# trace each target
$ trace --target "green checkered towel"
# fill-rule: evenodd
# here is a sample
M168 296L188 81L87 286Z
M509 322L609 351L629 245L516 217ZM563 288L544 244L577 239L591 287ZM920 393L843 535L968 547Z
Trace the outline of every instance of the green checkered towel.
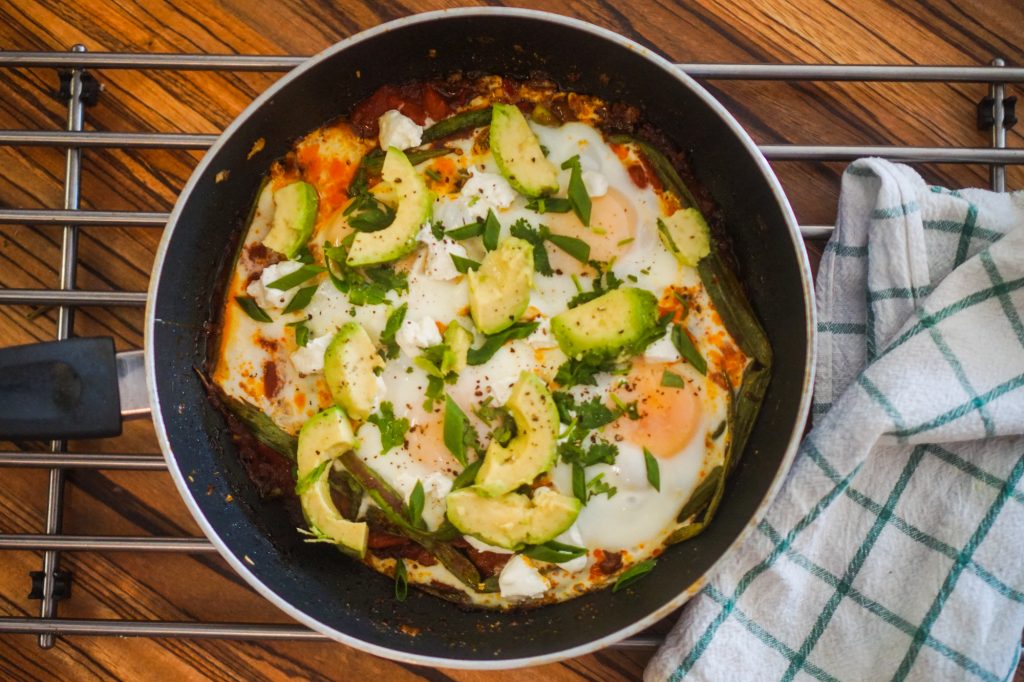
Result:
M836 231L826 249L817 279L818 353L813 426L779 495L765 517L691 603L646 672L646 679L759 680L763 679L878 680L1010 679L1018 662L1024 615L1024 318L1024 192L1008 194L930 187L911 169L875 158L854 162L844 174Z

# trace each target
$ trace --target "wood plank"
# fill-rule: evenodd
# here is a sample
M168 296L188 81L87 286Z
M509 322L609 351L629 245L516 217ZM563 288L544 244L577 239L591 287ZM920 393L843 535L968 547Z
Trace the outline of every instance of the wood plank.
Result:
M573 15L627 35L679 62L793 62L981 65L996 55L1024 64L1024 6L1013 1L951 0L846 3L814 0L773 0L758 3L582 0L516 4ZM393 0L389 2L288 0L268 6L246 0L106 3L99 0L59 3L24 0L0 5L0 47L11 50L65 49L78 42L93 50L309 54L382 21L447 4L428 0ZM537 675L556 680L637 680L651 652L614 650L528 671L493 673L421 669L380 660L336 644L91 638L60 639L52 652L39 651L32 636L0 637L0 675L7 679L149 678L198 679L317 678L385 676L395 679L503 680ZM974 128L975 103L988 89L977 84L773 83L719 81L706 84L760 142L988 146L989 135ZM242 583L218 557L65 554L63 564L75 573L74 597L60 605L61 616L288 621ZM105 87L99 104L86 112L86 127L98 130L218 133L278 74L105 71L96 74ZM81 471L68 475L66 527L72 533L143 533L185 535L199 532L165 473ZM83 153L83 208L168 211L201 152L91 149ZM86 288L145 290L160 230L137 228L81 229L79 285ZM59 150L0 147L0 207L60 207L64 156ZM0 229L0 287L54 287L57 283L60 229L4 225ZM0 70L0 128L64 128L64 104L52 95L58 81L50 70ZM774 163L802 222L832 223L843 164ZM5 470L0 495L0 532L40 532L45 514L45 471ZM41 567L37 553L11 551L0 564L0 614L36 614L39 604L27 599L28 572ZM112 335L120 349L141 346L142 311L134 309L83 309L74 327L79 335ZM54 312L31 316L27 306L0 307L0 343L7 345L49 339L55 332ZM72 444L82 450L157 451L151 425L136 421L117 439ZM986 186L989 172L982 166L928 165L920 168L927 181L954 186ZM1024 187L1024 169L1010 169L1009 186ZM0 443L0 448L42 447L37 443ZM1021 131L1009 133L1009 145L1022 146Z

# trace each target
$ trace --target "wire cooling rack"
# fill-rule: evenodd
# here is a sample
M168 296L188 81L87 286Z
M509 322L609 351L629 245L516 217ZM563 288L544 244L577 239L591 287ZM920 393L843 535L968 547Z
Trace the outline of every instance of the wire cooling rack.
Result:
M93 291L76 289L78 228L113 226L164 227L169 214L158 212L80 210L82 153L89 148L207 149L217 135L83 130L83 108L96 102L102 90L91 69L287 72L306 58L285 56L116 53L90 53L78 44L67 52L0 52L0 68L57 69L67 107L67 130L0 130L0 145L62 148L66 150L63 207L48 209L0 208L0 224L63 227L59 289L0 289L0 305L27 304L57 306L57 340L72 336L75 309L84 306L145 306L146 291ZM149 621L59 618L56 602L68 594L71 575L58 569L61 552L102 551L215 553L215 549L206 538L67 535L61 531L65 472L70 469L159 471L166 468L161 454L114 454L99 452L67 452L67 443L53 440L46 451L0 452L0 466L49 469L45 534L0 534L0 550L30 550L43 552L42 571L32 572L32 597L40 599L39 617L0 617L0 633L36 634L43 649L53 646L55 636L123 636L245 639L326 639L322 635L297 624ZM1006 97L1005 84L1024 82L1024 68L1005 66L1001 59L993 59L989 66L678 64L691 77L704 80L875 81L910 83L987 83L989 92L978 102L978 127L992 131L990 148L950 147L795 145L763 145L759 148L769 160L808 161L849 161L869 155L913 163L969 163L989 165L991 189L1005 192L1005 165L1024 164L1024 149L1006 149L1006 130L1015 124L1015 97ZM644 648L660 645L660 639L641 636L622 641L618 647ZM827 238L833 226L801 225L804 239Z

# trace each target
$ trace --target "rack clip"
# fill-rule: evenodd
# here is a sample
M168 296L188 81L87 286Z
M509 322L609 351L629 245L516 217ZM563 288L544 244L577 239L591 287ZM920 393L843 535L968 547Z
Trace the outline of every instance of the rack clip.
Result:
M83 70L80 77L82 85L81 102L86 106L94 106L98 101L100 94L103 89L102 84L88 72ZM62 70L58 73L59 77L59 89L55 95L63 101L69 100L71 96L71 88L72 70Z
M977 103L977 130L989 130L995 126L995 99L991 96L985 96ZM1017 100L1016 96L1007 97L1002 100L1003 108L1003 125L1004 129L1011 129L1018 121L1015 111L1015 107Z
M53 597L54 601L63 600L70 597L72 580L72 575L69 571L61 570L56 570L54 574ZM43 598L43 589L44 571L30 571L30 575L32 587L28 597L29 599L40 600Z

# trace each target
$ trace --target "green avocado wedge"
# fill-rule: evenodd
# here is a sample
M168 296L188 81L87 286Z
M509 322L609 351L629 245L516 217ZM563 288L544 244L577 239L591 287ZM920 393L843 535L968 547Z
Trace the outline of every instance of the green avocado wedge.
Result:
M382 183L386 183L397 198L397 207L394 220L387 228L373 232L357 232L346 259L346 264L351 267L359 267L393 261L413 251L418 244L417 236L422 226L430 219L434 198L423 179L415 170L407 155L396 148L392 147L387 150L382 169Z
M335 335L326 349L324 359L324 377L335 403L345 409L347 414L360 421L364 421L372 411L377 388L375 369L384 365L367 331L358 323L353 321L343 325Z
M318 210L318 199L316 189L308 183L301 181L296 181L273 191L274 211L272 226L269 232L263 240L265 246L291 259L304 247L312 234Z
M470 315L478 329L485 334L493 334L512 326L526 310L529 305L531 290L533 286L533 246L524 240L514 237L509 237L499 244L497 249L486 254L479 269L467 273L468 280Z
M551 319L551 330L563 352L574 359L586 353L598 353L604 355L615 355L641 339L653 329L657 322L657 300L653 294L643 289L623 287L609 292L599 297L557 315Z
M331 541L346 553L362 558L366 552L368 536L368 527L366 523L349 521L342 516L332 500L329 476L332 462L354 446L355 438L347 417L340 407L332 407L321 412L308 420L301 429L298 438L297 471L298 482L296 486L304 516L312 532L318 539Z
M569 528L578 516L582 505L578 499L555 492L548 488L540 488L530 497L516 493L510 493L497 497L488 496L475 485L450 492L446 498L447 515L452 524L463 533L477 538L489 544L515 551L527 545L541 544L554 538Z
M534 374L524 371L513 388L506 405L516 422L517 434L505 447L493 439L489 445L475 480L475 487L479 493L493 497L500 496L534 480L537 476L549 470L555 463L559 417L556 405L544 382Z
M492 110L490 133L490 147L499 170L513 188L525 196L534 198L554 193L559 189L557 178L558 170L545 156L536 135L531 130L524 115L516 106L508 104L494 104Z

